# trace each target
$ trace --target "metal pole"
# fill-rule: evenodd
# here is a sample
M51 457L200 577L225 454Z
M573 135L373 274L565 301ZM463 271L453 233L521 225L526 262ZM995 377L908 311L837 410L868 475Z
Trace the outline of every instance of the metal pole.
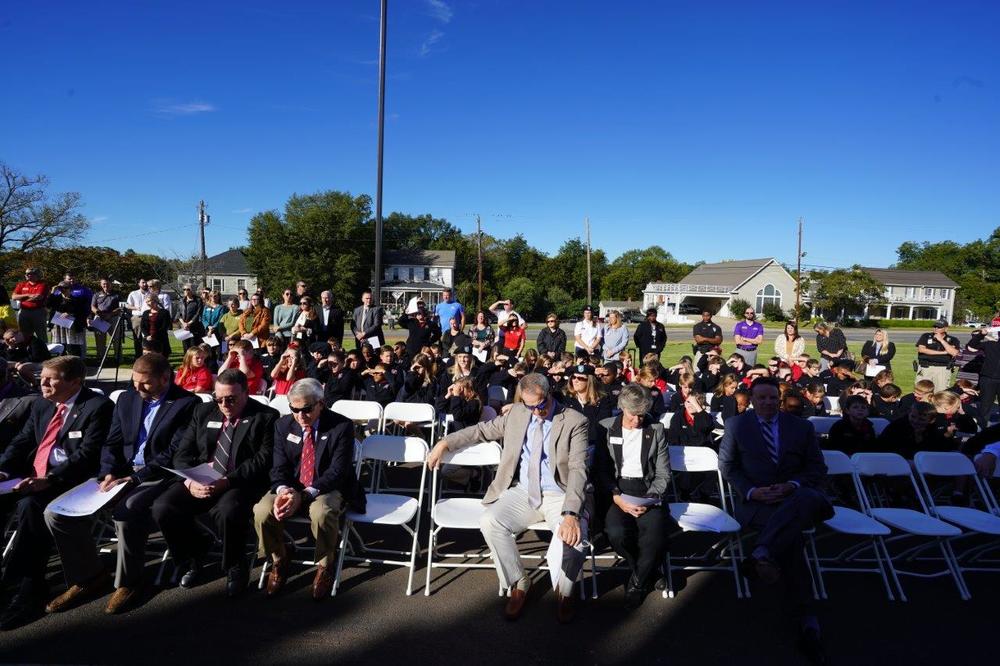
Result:
M801 288L801 269L802 247L802 238L803 224L801 216L798 221L798 237L797 260L796 291L795 320L796 328L798 328L800 316Z
M380 23L379 85L378 98L377 177L376 200L375 233L375 253L374 274L372 287L374 307L381 307L381 278L383 222L382 216L383 182L383 151L384 129L385 85L386 53L387 25L387 0L381 0Z
M208 286L207 256L206 251L205 228L206 224L205 203L202 199L199 203L200 248L200 259L203 281L203 286Z
M476 214L477 224L478 267L478 285L477 308L477 312L482 311L482 275L483 271L482 256L482 236L480 215Z
M587 301L588 305L592 304L592 293L591 270L591 252L590 229L589 216L585 218L587 245Z

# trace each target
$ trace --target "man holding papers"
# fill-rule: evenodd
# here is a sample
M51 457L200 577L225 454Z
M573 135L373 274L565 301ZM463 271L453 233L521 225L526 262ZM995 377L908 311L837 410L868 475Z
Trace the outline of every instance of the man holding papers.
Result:
M308 515L316 544L314 560L318 565L312 588L312 597L318 601L330 596L333 583L331 568L335 566L339 534L339 520L347 506L362 513L365 508L365 495L356 475L352 460L354 447L354 425L351 420L324 407L324 388L316 379L306 378L296 382L287 394L292 413L278 419L275 430L273 466L270 473L272 489L254 506L254 521L260 545L260 555L274 560L267 580L266 595L273 596L281 589L287 577L289 564L284 541L283 520L296 515Z
M233 598L245 590L249 577L246 543L254 504L266 490L271 466L276 410L249 398L246 375L238 369L227 369L216 378L213 402L197 406L178 444L172 466L181 470L209 463L219 478L207 484L190 479L176 482L153 502L152 513L163 534L175 562L183 573L180 583L182 587L191 588L197 584L200 573L200 563L208 546L196 523L196 516L208 512L214 522L223 547L222 565L227 574L227 595Z
M660 501L665 494L671 479L668 450L663 425L647 417L654 400L648 390L638 384L630 384L621 389L618 402L622 415L601 421L607 432L605 446L598 445L595 453L593 479L597 501L602 509L610 501L605 520L605 531L612 546L628 565L630 572L625 591L625 608L631 610L637 608L643 601L662 562L669 535L676 524Z
M4 524L13 511L17 521L17 531L3 571L3 586L17 585L16 592L4 611L0 612L0 629L11 629L30 621L39 612L47 594L45 574L52 541L42 516L47 504L65 491L95 475L98 469L100 449L107 436L112 416L113 404L103 396L84 387L85 365L78 357L62 356L43 362L41 376L42 400L34 401L28 421L0 457L0 481L21 478L13 493L0 495L0 524ZM97 580L87 584L101 585L107 580Z
M133 601L140 587L145 563L145 544L153 527L150 509L153 502L176 477L162 468L172 466L175 444L191 419L194 407L202 403L197 397L173 384L171 367L167 359L158 353L151 353L140 357L132 367L132 382L135 390L122 393L115 406L109 433L101 454L98 492L105 493L122 484L129 486L116 497L113 512L118 540L115 590L105 610L110 614L119 612ZM61 557L68 588L66 592L49 603L46 612L64 611L102 590L86 586L87 581L103 579L104 570L93 535L93 515L71 516L58 513L51 506L44 515Z

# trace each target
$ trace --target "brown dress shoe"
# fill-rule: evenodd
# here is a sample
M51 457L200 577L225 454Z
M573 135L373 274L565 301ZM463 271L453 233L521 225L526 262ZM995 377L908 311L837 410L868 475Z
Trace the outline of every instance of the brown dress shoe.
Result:
M79 585L75 584L70 586L66 591L47 604L45 608L46 613L55 613L67 610L102 593L110 581L110 577L107 573L103 572L89 581Z
M560 624L569 624L575 617L575 598L572 594L565 596L557 592L557 619Z
M518 620L523 611L527 597L527 591L516 588L511 589L509 598L506 604L504 614L506 619L510 621Z
M319 566L317 569L312 588L312 595L314 600L320 601L330 596L332 591L334 580L325 567Z
M131 602L138 596L138 588L118 587L110 598L105 609L105 613L111 615L120 613L130 606Z
M287 566L284 561L273 563L269 571L266 583L266 595L269 597L276 595L284 585L286 580L286 570Z

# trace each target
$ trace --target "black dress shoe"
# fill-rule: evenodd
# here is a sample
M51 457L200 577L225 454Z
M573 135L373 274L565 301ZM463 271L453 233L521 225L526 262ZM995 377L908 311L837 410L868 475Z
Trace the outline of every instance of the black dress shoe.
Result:
M806 656L810 663L820 665L827 664L826 656L822 646L818 630L812 627L807 627L802 629L799 636L798 645L802 653Z
M626 585L624 607L629 611L637 609L643 602L646 595L644 588L634 576L631 575Z
M227 572L226 592L228 597L233 598L238 596L244 592L247 588L249 583L249 569L245 566L238 565L230 568Z
M43 607L43 600L32 592L19 591L12 599L10 603L0 615L0 630L6 631L14 629L29 623L42 615Z
M182 568L184 572L179 583L182 588L190 589L196 586L199 580L201 567L199 562L196 560L192 560L183 567Z

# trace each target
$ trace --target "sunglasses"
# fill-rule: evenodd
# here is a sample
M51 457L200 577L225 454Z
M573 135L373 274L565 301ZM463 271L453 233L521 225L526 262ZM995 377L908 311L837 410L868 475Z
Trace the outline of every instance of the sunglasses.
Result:
M215 403L219 404L232 405L236 404L239 399L239 396L220 396L213 398Z
M289 406L289 410L294 414L307 413L312 411L312 409L319 403L312 403L306 405L302 407Z
M557 323L556 320L547 320L546 324L547 323Z
M574 375L572 378L575 381L587 381L587 377L585 376Z

